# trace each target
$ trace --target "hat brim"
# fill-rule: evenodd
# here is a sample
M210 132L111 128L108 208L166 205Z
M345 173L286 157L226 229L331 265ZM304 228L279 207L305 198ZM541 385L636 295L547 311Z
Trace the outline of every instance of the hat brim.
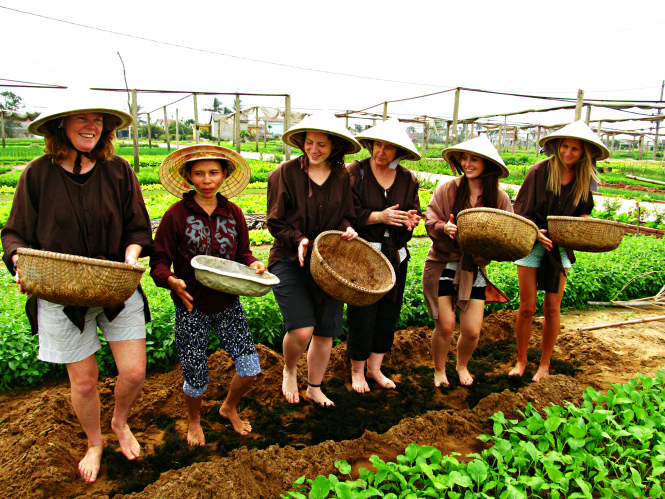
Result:
M368 141L374 141L376 140L389 143L403 150L407 155L403 160L412 161L419 161L421 156L417 149L405 131L400 127L398 119L392 118L368 129L357 135L356 138L365 148L370 149L364 144Z
M442 156L450 165L451 161L450 157L454 156L456 161L461 162L461 154L465 152L481 157L496 166L501 172L499 179L508 177L510 173L498 152L485 135L469 140L460 144L443 149Z
M131 115L123 111L117 109L96 107L90 108L85 107L83 108L68 110L58 110L48 111L44 114L40 115L37 119L28 125L28 130L32 135L46 136L45 129L47 123L54 120L77 114L86 113L96 113L109 115L117 118L116 124L111 130L120 130L128 127L132 124L133 120Z
M581 120L570 124L540 139L539 146L545 150L546 154L551 155L555 154L554 147L552 141L556 139L568 138L572 138L586 142L595 148L597 155L593 158L597 161L601 161L610 157L610 152L601 139Z
M348 146L344 154L354 154L360 151L362 148L359 142L349 133L342 124L334 122L337 118L325 115L312 115L307 117L295 126L282 134L282 141L286 144L304 151L303 146L304 138L302 142L298 138L300 134L306 134L307 131L314 131L334 135L345 140Z
M234 166L233 170L222 184L218 192L227 198L234 197L243 191L249 183L251 178L251 169L246 160L237 152L227 148L215 145L199 144L176 150L168 155L163 161L159 169L160 182L168 192L177 197L182 198L183 194L193 188L185 179L183 170L187 162L195 160L214 159L221 159L229 161Z

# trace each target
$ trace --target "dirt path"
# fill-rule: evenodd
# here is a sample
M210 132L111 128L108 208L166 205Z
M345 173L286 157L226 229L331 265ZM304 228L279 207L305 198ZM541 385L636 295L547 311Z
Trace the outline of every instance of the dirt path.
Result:
M487 417L500 409L509 417L516 417L515 410L530 402L538 408L567 401L579 402L584 387L606 388L608 383L624 382L638 373L653 376L665 357L665 321L580 332L577 327L662 315L662 310L596 309L570 312L562 317L562 329L554 358L575 362L582 371L574 376L559 374L547 377L542 383L527 383L519 389L490 394L470 405L469 389L461 387L443 391L428 388L433 398L451 409L435 410L404 419L381 433L368 430L355 440L327 441L314 445L271 445L261 450L240 447L227 454L219 449L236 437L225 422L210 416L223 398L234 368L224 351L211 355L211 383L203 401L204 426L221 437L217 444L209 444L208 454L192 457L194 463L164 473L149 485L137 486L135 498L204 498L216 496L231 498L272 498L289 489L298 476L335 473L334 460L345 459L355 468L370 466L368 459L373 453L386 460L394 459L412 441L437 447L445 453L455 451L464 455L482 449L476 435L491 431ZM87 486L75 475L76 464L84 452L83 434L70 406L68 384L63 378L37 390L0 393L0 477L6 497L119 497L124 476L139 464L118 460L118 451L107 450L98 482ZM177 441L186 435L186 417L181 400L181 376L177 366L172 372L150 374L129 421L144 449L140 462L147 463L156 458L156 452L167 440L170 423ZM412 328L398 333L387 367L425 373L420 385L429 383L432 365L429 348L430 328ZM280 354L259 346L263 373L248 395L261 405L244 409L242 416L257 422L266 411L283 406L280 393L282 361ZM513 329L516 313L509 310L491 314L485 319L479 349L497 350L500 345L514 345ZM331 387L336 379L342 379L340 390L350 392L349 368L342 345L335 347L325 382ZM113 378L99 381L104 429L109 427L112 407ZM514 353L495 358L491 374L505 374L515 361ZM322 415L312 405L302 401L306 416L298 425ZM344 426L349 413L338 407L333 414L338 426ZM541 320L534 321L532 346L537 347L540 340ZM404 392L410 386L406 375L397 375L398 390ZM110 476L113 463L117 461L127 467L118 475ZM304 363L300 367L302 391L305 387ZM355 403L361 406L371 399L357 396ZM109 432L105 440L115 446L115 437ZM256 434L240 442L249 445ZM170 459L182 459L181 454L172 453ZM283 413L282 423L291 416Z

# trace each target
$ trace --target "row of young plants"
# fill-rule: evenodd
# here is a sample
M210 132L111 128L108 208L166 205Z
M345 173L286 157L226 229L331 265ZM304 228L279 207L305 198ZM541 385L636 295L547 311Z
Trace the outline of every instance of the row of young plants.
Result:
M458 460L459 453L444 455L434 447L410 444L395 462L386 462L373 455L368 459L377 471L359 468L359 477L354 480L351 474L351 466L345 461L335 461L338 475L318 476L314 479L300 478L293 484L294 490L280 496L284 499L323 499L331 497L350 499L377 497L388 499L411 498L487 499L556 498L580 499L595 498L663 498L663 476L665 469L665 372L659 371L654 379L640 374L625 384L611 384L606 394L589 387L584 391L582 404L578 407L570 403L564 407L555 405L543 409L544 417L529 404L519 413L520 419L507 419L500 410L489 418L493 421L492 435L480 435L477 439L493 445L481 452L467 455L468 463Z
M665 245L655 238L626 236L620 247L613 252L597 254L577 252L578 260L571 270L562 302L563 308L585 308L588 301L611 301L631 278L654 269L665 268ZM63 374L63 367L37 361L38 338L30 333L29 325L24 313L25 297L19 294L13 279L3 266L0 270L0 289L3 297L0 306L0 390L38 384L45 376ZM146 271L141 282L150 304L152 322L147 325L148 367L170 368L177 360L173 339L174 308L168 290L156 287ZM409 246L411 257L408 269L404 300L397 328L403 329L409 326L433 326L433 322L427 311L422 292L422 277L423 267L430 244L428 240L413 240ZM258 298L240 297L255 341L279 350L284 333L282 317L273 295L269 294ZM503 305L488 305L487 310L515 309L519 308L519 288L515 265L510 262L493 262L487 267L489 279L510 297L510 303ZM653 296L665 285L665 273L652 273L632 282L617 298L625 300ZM101 375L114 375L114 365L110 349L102 338L102 348L98 354ZM268 258L268 251L255 251L255 256L265 262ZM219 348L217 337L211 336L211 352ZM538 292L538 310L542 310L544 295ZM144 260L140 263L147 267L148 261Z

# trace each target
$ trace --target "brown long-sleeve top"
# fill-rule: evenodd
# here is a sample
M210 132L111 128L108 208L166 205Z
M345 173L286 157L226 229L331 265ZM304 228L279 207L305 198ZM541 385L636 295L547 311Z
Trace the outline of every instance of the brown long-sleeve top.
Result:
M455 275L454 284L458 286L457 305L461 310L466 310L470 298L472 285L475 279L475 268L468 271L468 266L463 263L466 256L458 244L457 238L451 239L444 231L444 226L450 219L458 186L457 179L452 179L441 184L436 188L426 211L426 229L432 242L423 270L423 290L429 314L434 318L438 318L438 296L439 280L447 263L456 261L460 262ZM507 296L499 290L487 278L486 297L486 303L504 303L508 301ZM513 212L509 196L500 189L497 209ZM485 266L490 262L482 257L471 256L473 262L478 266L478 270L486 276ZM469 208L482 206L482 202L474 206L466 206Z
M351 178L351 183L357 207L357 218L354 225L358 232L360 237L368 241L382 243L382 252L386 254L393 267L397 277L399 276L400 266L398 251L412 238L413 232L402 226L387 225L382 223L367 225L367 221L372 212L381 211L395 205L399 205L398 209L404 211L415 210L422 216L418 192L418 181L415 175L409 170L401 165L397 166L395 179L393 185L388 189L384 189L377 180L372 170L369 158L362 160L362 166L364 174L361 179L360 170L361 164L357 161L350 164L347 169ZM397 294L396 287L386 296L394 301ZM362 194L359 192L362 181Z
M150 221L143 199L139 183L129 164L117 155L107 162L98 161L91 176L84 184L78 184L69 178L62 167L52 164L50 157L45 155L30 162L19 179L9 217L1 235L4 254L3 259L10 272L14 274L12 258L19 248L32 248L94 258L100 257L117 262L125 262L125 249L133 243L142 246L141 256L149 256L154 250ZM72 321L80 327L85 307L67 307L66 312ZM106 314L109 319L121 310L120 306ZM150 314L144 298L146 318Z
M567 184L561 186L561 192L558 196L547 190L549 158L532 166L527 175L524 182L517 195L514 206L514 212L534 222L541 229L548 229L547 216L574 216L591 215L594 205L591 189L588 193L586 202L582 201L575 207L574 203L574 189L576 178ZM555 293L559 291L560 276L564 271L558 246L554 244L552 250L546 252L546 257L542 261L537 274L537 289ZM575 256L572 250L566 249L571 263L575 263Z

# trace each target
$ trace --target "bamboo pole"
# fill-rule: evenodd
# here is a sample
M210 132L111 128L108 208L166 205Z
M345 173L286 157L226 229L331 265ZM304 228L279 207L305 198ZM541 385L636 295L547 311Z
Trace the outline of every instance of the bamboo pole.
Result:
M170 134L168 120L167 115L166 106L163 107L164 115L164 123L166 135L166 141L169 153L171 148L170 143Z
M6 147L5 128L4 113L1 109L0 112L0 117L1 129L2 143L2 147L5 148Z
M577 121L581 119L582 109L583 106L584 92L582 89L579 89L578 92L575 111L575 120L573 121Z
M469 124L470 130L470 134L469 139L473 139L474 137L474 130L475 126L474 123L470 123L472 124Z
M291 99L290 95L285 95L285 106L284 123L283 132L285 132L291 128ZM284 144L285 159L286 161L290 160L291 152L291 146Z
M178 110L176 107L176 115L175 113L176 119L176 149L180 148L179 147L179 125Z
M612 134L611 133L610 148L610 159L613 155L614 151L614 145L616 133Z
M385 121L387 120L387 116L388 102L386 101L384 101L383 112L383 121Z
M423 158L427 157L426 156L428 137L428 125L427 121L425 121L423 131L422 155Z
M619 322L586 327L581 328L577 328L578 331L585 331L618 326L643 323L654 321L664 320L665 316L658 316L650 318L643 319L639 319Z
M497 149L499 153L500 154L502 150L503 125L499 123L498 138Z
M459 108L460 92L460 88L457 88L455 92L454 108L453 113L453 121L452 125L453 131L453 135L452 144L453 146L457 144L458 133L457 128L458 116Z
M235 138L236 151L239 155L241 151L241 142L240 137L241 125L240 102L240 95L235 93L235 118L234 122L235 128L234 132Z
M139 157L138 146L138 126L137 103L137 94L136 89L132 89L132 104L131 109L133 120L132 130L133 134L134 163L134 171L138 173L140 169Z
M349 118L348 114L346 114L345 119L345 126L348 131L349 129ZM349 112L347 109L347 113Z
M256 108L255 121L256 119L256 132L255 130L256 136L256 152L259 152L259 126L258 109L258 105Z
M150 113L147 113L147 128L148 140L149 148L152 148L151 133L151 122Z
M267 140L268 126L267 117L264 118L266 118L264 121L264 149L267 148Z
M656 184L661 185L665 185L665 182L641 177L639 177L631 175L626 175L626 178L632 179L644 182Z
M660 306L656 303L651 301L639 301L617 302L602 302L590 301L586 303L593 307L617 307L615 308L624 307L641 307Z
M657 160L658 140L659 135L660 119L656 123L656 127L654 143L654 149L652 155L652 160ZM663 80L661 87L660 101L664 100L663 99L663 93L665 89L665 80ZM657 114L660 115L662 110L659 108ZM663 155L665 158L665 150Z
M535 144L535 157L538 158L539 154L539 150L540 146L539 146L541 135L541 128L540 124L537 128L537 138Z
M447 121L446 132L445 147L448 147L449 143L450 131L451 123Z
M195 122L194 133L195 144L199 144L200 140L199 131L198 110L197 99L197 94L195 93L193 94L194 108L194 118Z
M585 123L586 121L586 123L588 127L590 123L591 111L591 106L590 104L586 106L587 108L586 119Z
M642 161L643 156L644 136L644 134L641 134L640 137L639 143L638 160Z
M514 127L514 134L512 148L512 153L513 157L515 155L515 151L516 143L518 139L518 128L516 127Z

